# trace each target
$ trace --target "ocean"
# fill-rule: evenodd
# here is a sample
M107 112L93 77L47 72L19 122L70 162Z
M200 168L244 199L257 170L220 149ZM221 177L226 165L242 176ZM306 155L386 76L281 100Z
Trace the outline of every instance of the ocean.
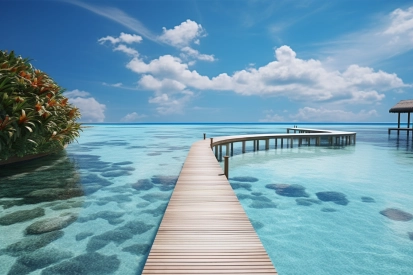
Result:
M234 144L234 155L230 157L229 181L245 210L279 274L404 274L413 273L413 197L412 179L413 173L413 138L404 133L387 135L387 128L396 125L383 123L373 124L296 124L184 124L87 124L77 142L70 144L65 151L37 160L0 169L0 274L127 274L140 274L184 161L192 143L203 138L204 132L207 137L248 134L285 133L287 128L295 125L306 128L352 131L357 132L357 144L345 146L310 146L275 148L274 143L266 150L252 151L252 144L247 143L247 153L241 154L241 143Z

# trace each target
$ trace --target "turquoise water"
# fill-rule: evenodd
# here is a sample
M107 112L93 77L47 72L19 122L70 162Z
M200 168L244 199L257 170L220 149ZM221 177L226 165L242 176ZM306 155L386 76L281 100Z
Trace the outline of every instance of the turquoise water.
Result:
M95 125L85 129L77 143L71 144L65 152L21 165L0 169L0 274L140 274L178 175L191 144L206 133L208 137L226 135L285 132L285 128L293 125L237 124L178 124L174 125ZM277 149L263 150L252 152L252 144L247 144L247 154L240 154L242 144L234 144L234 155L230 160L230 181L235 191L279 273L284 274L377 274L385 272L389 274L412 274L413 267L413 221L396 221L379 213L385 209L392 208L413 214L413 189L411 185L413 161L412 139L403 132L398 140L397 134L387 135L387 125L298 125L302 127L357 131L357 145L344 147L300 147ZM328 190L328 198L336 201L323 201Z

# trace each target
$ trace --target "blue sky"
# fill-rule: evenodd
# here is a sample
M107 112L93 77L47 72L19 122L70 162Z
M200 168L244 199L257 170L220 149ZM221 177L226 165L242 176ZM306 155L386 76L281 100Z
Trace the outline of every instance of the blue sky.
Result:
M48 73L65 90L70 102L81 109L83 122L365 122L395 122L397 117L387 111L400 100L413 98L413 1L364 0L344 1L214 0L147 0L91 1L63 0L45 1L0 0L2 15L0 19L2 30L0 50L13 50L20 55L31 58L35 67Z

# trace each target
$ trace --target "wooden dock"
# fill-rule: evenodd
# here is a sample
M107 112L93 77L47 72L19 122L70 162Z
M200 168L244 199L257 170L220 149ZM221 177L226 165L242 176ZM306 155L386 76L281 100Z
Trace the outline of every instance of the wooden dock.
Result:
M233 151L233 143L242 141L242 152L245 153L245 142L254 141L253 150L259 150L259 140L265 140L265 150L269 150L269 139L274 139L276 148L278 139L282 149L284 138L293 146L294 140L298 140L298 146L305 144L320 146L322 138L327 140L329 145L340 145L355 144L357 133L299 128L288 128L286 134L268 134L233 136L205 139L197 142L192 145L182 169L147 260L142 274L278 274L227 179L228 173L227 157L225 166L226 176L217 160L222 156L222 146L226 146L226 155Z
M413 128L406 128L400 127L402 128L393 127L395 128L388 128L388 133L390 136L392 130L393 131L397 131L398 136L400 133L400 131L407 131L407 134L409 134L409 132L413 132Z
M190 150L165 213L142 274L277 274L275 269L256 233L236 196L215 157L211 149L209 140L202 140L193 144Z

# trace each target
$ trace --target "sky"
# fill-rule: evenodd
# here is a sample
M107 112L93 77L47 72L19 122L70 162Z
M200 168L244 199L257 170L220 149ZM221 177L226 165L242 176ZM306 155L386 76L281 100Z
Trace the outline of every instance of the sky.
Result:
M402 99L413 99L413 1L387 0L345 0L339 1L305 0L115 0L0 0L1 14L0 18L1 30L0 48L31 59L33 66L47 73L66 90L64 94L82 113L82 122L129 123L224 122L397 122L397 115L388 113L390 108ZM402 121L407 120L407 115L402 114Z

